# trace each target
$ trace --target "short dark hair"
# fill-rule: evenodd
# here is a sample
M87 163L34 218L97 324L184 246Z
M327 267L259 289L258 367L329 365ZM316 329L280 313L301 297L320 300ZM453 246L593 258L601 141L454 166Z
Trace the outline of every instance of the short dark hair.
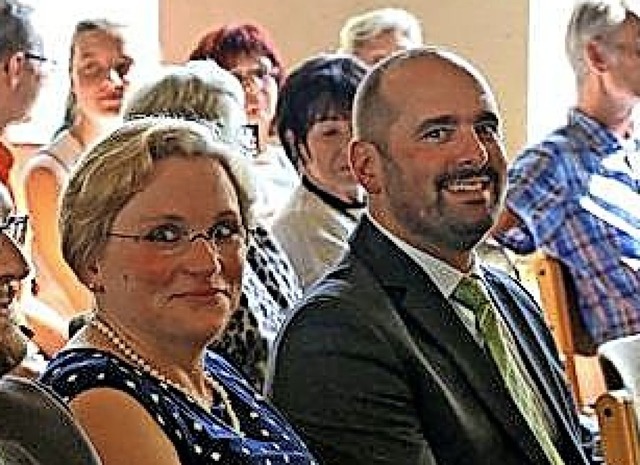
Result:
M343 115L350 118L357 87L366 74L366 67L357 59L343 54L321 54L308 59L296 67L286 79L280 91L275 117L275 123L279 137L287 155L294 166L298 167L300 162L298 146L305 143L310 127L322 117L331 115Z
M0 59L3 59L19 51L27 51L35 45L36 36L30 20L31 8L14 0L0 0Z
M245 24L227 24L211 31L203 36L189 56L189 60L198 60L213 59L224 69L230 70L232 60L240 54L255 54L266 56L272 63L274 67L274 77L279 87L284 79L284 69L280 54L266 30L256 24L247 23Z
M433 46L424 46L398 52L384 59L371 68L369 72L359 87L354 99L353 122L354 137L359 140L369 142L377 146L383 155L388 153L388 131L402 110L394 107L382 93L381 89L384 79L391 70L409 61L420 58L441 59L455 63L470 72L470 68L462 58L441 47ZM474 76L480 79L479 75L475 72Z

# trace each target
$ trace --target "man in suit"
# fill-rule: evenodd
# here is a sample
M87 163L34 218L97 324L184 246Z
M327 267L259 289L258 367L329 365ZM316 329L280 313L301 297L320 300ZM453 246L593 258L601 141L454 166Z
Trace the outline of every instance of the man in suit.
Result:
M288 416L322 463L334 465L419 465L488 464L515 465L565 464L576 465L589 463L579 445L577 420L554 345L539 309L524 289L505 274L485 268L477 261L474 250L499 215L504 190L506 166L498 110L492 91L478 71L458 56L434 47L400 52L376 66L359 86L354 107L354 137L349 148L353 171L369 195L368 211L355 231L344 259L309 292L287 323L278 340L267 391L276 405ZM457 289L471 279L482 297L463 304ZM501 339L487 333L487 327L501 328ZM518 383L510 376L517 371Z

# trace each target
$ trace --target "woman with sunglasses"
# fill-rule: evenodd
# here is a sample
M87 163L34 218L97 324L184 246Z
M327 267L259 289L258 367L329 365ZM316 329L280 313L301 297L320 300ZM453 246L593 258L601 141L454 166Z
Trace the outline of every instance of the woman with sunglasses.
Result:
M248 230L254 225L250 207L254 197L244 159L214 136L209 126L170 118L143 118L127 122L89 150L80 160L64 192L61 207L61 232L63 257L95 297L95 314L50 364L42 379L64 398L94 444L104 464L172 465L205 464L313 464L314 460L288 423L223 359L205 348L219 336L239 304Z
M57 226L59 194L80 153L117 122L124 95L129 85L128 76L133 61L126 51L125 42L119 26L104 19L80 21L74 30L70 54L70 90L64 128L51 143L29 160L25 168L24 184L26 201L33 233L31 244L31 253L35 266L38 285L38 298L66 318L88 308L91 303L90 294L77 280L62 258L59 249L60 240Z

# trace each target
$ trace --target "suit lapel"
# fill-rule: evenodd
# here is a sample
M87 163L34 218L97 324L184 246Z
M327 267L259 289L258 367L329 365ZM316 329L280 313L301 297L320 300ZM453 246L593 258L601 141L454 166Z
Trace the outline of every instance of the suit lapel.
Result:
M435 344L452 360L481 400L486 406L488 414L493 416L513 442L517 443L533 463L547 463L542 450L511 398L493 361L475 341L459 319L453 308L430 279L416 263L387 238L365 218L357 229L352 239L352 250L377 278L391 299L400 317L404 321L418 348L422 344Z
M520 351L521 357L528 369L529 373L537 387L540 394L546 401L557 424L558 431L561 436L567 431L575 431L576 427L565 413L574 406L564 398L563 379L558 376L558 369L553 367L554 356L550 353L545 344L531 328L536 327L538 323L530 319L534 317L522 309L516 313L512 309L518 307L514 300L513 292L502 292L505 288L505 284L500 282L492 273L485 273L485 277L490 284L488 288L493 301L508 327Z

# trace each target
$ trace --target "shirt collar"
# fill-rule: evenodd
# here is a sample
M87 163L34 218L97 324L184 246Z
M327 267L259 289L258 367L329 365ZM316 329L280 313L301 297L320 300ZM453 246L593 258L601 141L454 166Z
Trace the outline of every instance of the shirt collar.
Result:
M574 125L580 127L587 136L592 146L597 148L596 152L601 153L604 155L609 155L619 151L622 147L621 141L616 135L600 122L592 118L576 107L569 110L568 119L570 125Z
M447 263L415 247L399 238L392 233L378 222L367 211L366 216L376 228L420 266L442 294L449 300L459 283L467 274L461 272ZM475 274L482 277L482 271L478 264L477 256L474 251L472 258L473 263L470 274Z

